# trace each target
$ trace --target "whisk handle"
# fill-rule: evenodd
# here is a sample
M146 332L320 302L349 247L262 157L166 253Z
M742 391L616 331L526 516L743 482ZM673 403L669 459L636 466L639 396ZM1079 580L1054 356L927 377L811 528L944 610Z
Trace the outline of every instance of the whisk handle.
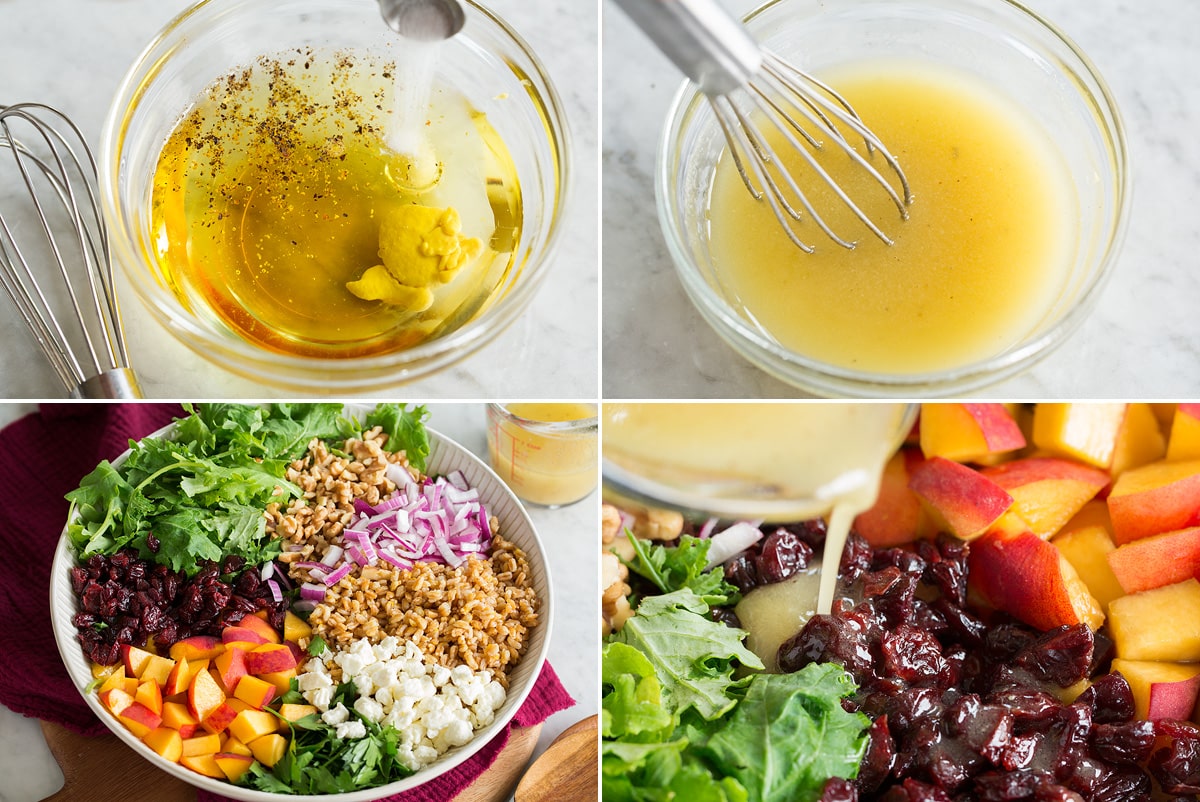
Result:
M133 371L128 368L118 368L105 371L84 381L71 395L72 398L83 399L139 399L143 397L137 378Z
M616 0L617 4L679 69L708 95L725 94L746 85L757 72L762 62L762 54L757 44L740 23L714 0Z

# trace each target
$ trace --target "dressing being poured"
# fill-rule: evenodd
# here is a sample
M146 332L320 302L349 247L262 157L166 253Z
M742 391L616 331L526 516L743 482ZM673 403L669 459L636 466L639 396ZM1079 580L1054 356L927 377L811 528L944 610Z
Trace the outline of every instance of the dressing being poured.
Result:
M792 522L827 516L827 535L818 590L815 611L829 614L836 591L837 569L854 518L874 504L883 467L911 424L909 405L875 403L783 402L779 403L604 404L602 433L606 481L612 478L662 505L724 518Z

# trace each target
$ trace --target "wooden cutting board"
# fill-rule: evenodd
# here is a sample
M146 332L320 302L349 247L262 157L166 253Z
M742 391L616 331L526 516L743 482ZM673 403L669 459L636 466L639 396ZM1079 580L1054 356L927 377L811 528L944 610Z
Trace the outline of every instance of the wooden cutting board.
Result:
M64 787L43 802L196 802L195 788L154 766L113 735L91 738L78 735L56 724L43 721L41 725L48 746L64 775ZM540 724L529 728L513 727L507 744L492 766L456 798L452 802L503 802L511 795L535 748L541 728Z

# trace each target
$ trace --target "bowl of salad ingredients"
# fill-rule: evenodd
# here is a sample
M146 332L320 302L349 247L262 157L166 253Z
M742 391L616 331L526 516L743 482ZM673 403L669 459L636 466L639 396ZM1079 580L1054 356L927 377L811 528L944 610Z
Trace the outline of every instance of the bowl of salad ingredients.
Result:
M103 462L70 493L71 511L55 556L51 602L56 641L68 672L88 704L119 738L165 771L208 791L241 800L267 800L281 796L372 800L420 785L465 761L505 727L530 691L545 659L552 607L550 581L537 532L520 502L477 457L424 425L426 408L395 404L345 409L342 404L200 405L110 462Z
M1198 799L1200 781L1200 404L1096 403L1010 404L924 403L914 430L882 469L876 503L856 517L844 550L821 565L828 522L692 521L668 510L603 506L602 784L604 800L975 801L1141 802ZM839 587L830 613L816 613L818 575L836 569Z

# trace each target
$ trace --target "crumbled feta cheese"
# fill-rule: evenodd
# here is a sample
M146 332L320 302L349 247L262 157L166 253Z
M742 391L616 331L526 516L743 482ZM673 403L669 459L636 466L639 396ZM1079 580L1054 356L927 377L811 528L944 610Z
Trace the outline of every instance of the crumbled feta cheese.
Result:
M321 717L324 722L332 726L336 726L346 722L349 718L349 712L343 704L339 702L336 706L324 712Z
M354 708L364 719L374 722L378 722L383 718L384 712L382 704L376 700L368 696L361 696L354 704Z
M374 646L362 638L343 651L328 650L322 658L308 660L298 677L298 686L305 699L322 711L322 718L336 729L337 738L365 738L365 720L394 728L399 733L397 758L413 772L436 760L443 752L470 742L475 730L490 725L507 695L490 671L475 672L463 664L450 670L430 660L410 641L401 642L390 636ZM330 709L335 686L329 671L335 665L341 668L343 682L353 682L359 698L353 703L354 716L341 702Z
M353 720L337 725L335 733L338 739L360 739L366 736L366 729L364 724L358 720Z

